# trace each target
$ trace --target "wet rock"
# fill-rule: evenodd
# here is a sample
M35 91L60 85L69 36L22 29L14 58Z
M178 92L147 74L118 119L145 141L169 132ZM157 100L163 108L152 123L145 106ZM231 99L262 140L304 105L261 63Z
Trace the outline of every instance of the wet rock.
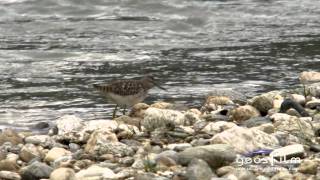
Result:
M293 144L295 145L291 145L283 147L276 149L270 153L270 156L278 160L285 157L287 159L293 158L294 157L298 157L303 158L305 155L305 151L303 145L299 144Z
M86 169L84 169L82 170L77 173L76 174L76 179L79 180L98 179L96 180L100 179L107 178L113 179L115 176L114 172L108 168L104 168L96 165L93 165Z
M300 165L298 169L299 172L307 174L315 174L313 175L317 174L317 168L319 167L319 163L315 160L304 160Z
M268 117L254 117L252 118L251 118L247 120L242 122L241 125L249 128L262 125L263 124L272 123L271 119Z
M69 168L59 168L57 169L56 169L52 172L50 176L50 180L76 180L75 173L73 169Z
M36 124L35 124L33 128L36 129L41 130L46 129L50 127L49 123L45 122L40 122Z
M243 105L245 106L241 106L231 111L230 114L232 120L237 122L240 123L251 118L255 117L259 117L260 115L259 111L255 108L253 106L247 105Z
M279 145L279 143L277 139L273 136L259 130L255 129L250 129L236 126L216 135L211 139L211 143L215 144L219 143L228 144L234 148L238 153L247 153L255 150L262 149L271 149Z
M6 160L1 160L0 163L0 170L10 171L14 171L15 172L19 170L19 167L16 162L10 161L12 160L4 159Z
M278 91L273 91L271 92L270 92L254 97L253 98L249 100L249 104L256 108L258 110L259 110L262 115L264 115L268 113L268 111L274 107L274 101L275 99L279 99L279 95L281 98L280 92Z
M32 164L21 169L21 176L23 180L32 180L45 178L49 178L49 177L53 170L54 169L44 163L38 162L36 162L32 163Z
M33 136L29 136L24 139L26 143L34 144L35 145L39 145L43 147L52 147L55 143L54 141L50 136L46 135L31 135Z
M310 150L314 152L320 152L320 144L314 144L310 146Z
M320 74L319 72L311 71L305 71L301 73L300 72L299 79L302 84L307 84L311 83L318 82L320 81Z
M237 91L230 89L224 89L218 88L220 89L215 89L211 91L208 95L209 96L223 96L228 97L234 102L242 105L246 104L247 99L245 95Z
M273 119L274 124L273 124L276 129L276 130L281 131L288 132L298 137L309 138L310 138L314 137L314 133L311 120L312 120L311 117L298 118L298 117L280 113L277 113L271 116L272 121Z
M145 115L141 125L147 129L148 131L152 131L155 129L162 127L171 127L177 125L183 125L184 123L184 116L181 112L177 111L164 109L153 108L149 108L145 111Z
M236 157L236 155L232 147L228 145L224 144L213 144L215 145L210 145L194 147L189 148L183 151L178 153L178 162L183 165L187 165L193 158L197 158L202 159L208 163L212 168L216 168L220 167L224 165L227 165L233 161Z
M62 148L55 147L51 149L47 154L44 159L44 161L50 163L48 162L52 162L59 158L63 157L64 156L70 156L71 154L71 152L67 150L66 150L63 148Z
M208 164L204 160L200 159L194 159L192 160L191 160L187 168L187 175L189 180L210 180L211 178L211 177L215 176L212 171Z
M313 109L317 109L317 107L320 107L320 99L312 99L312 100L307 102L306 105L307 108Z
M238 126L235 123L222 121L217 121L219 122L211 122L206 125L201 131L211 135L214 135L218 133L222 132L235 126Z
M5 129L5 131L4 129L0 135L0 145L4 144L5 142L9 142L13 145L17 145L18 144L23 143L23 141L22 137L18 135L19 134L14 131L15 130L9 129Z
M26 162L28 162L35 158L41 158L41 152L38 147L32 144L27 144L25 145L24 145L20 152L19 157L20 155L20 159Z
M21 180L21 176L17 173L8 171L0 171L0 179L5 180Z
M278 112L282 113L286 113L290 108L291 110L291 108L296 110L300 115L300 116L304 117L308 117L309 115L309 113L298 103L290 99L285 99L282 103L280 107L280 111Z

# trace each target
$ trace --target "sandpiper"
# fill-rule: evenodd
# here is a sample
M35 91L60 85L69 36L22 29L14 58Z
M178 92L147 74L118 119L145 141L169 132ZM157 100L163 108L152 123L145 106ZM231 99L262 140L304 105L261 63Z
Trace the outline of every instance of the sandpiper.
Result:
M154 87L155 86L161 89L166 90L166 89L162 87L157 83L156 82L154 78L150 76L146 76L138 80L115 80L108 84L94 84L93 87L99 91L114 103L116 104L112 117L115 118L118 106L122 107L123 109L123 114L125 114L126 110L126 108L130 107L138 103L143 101L147 96L148 92L148 90Z

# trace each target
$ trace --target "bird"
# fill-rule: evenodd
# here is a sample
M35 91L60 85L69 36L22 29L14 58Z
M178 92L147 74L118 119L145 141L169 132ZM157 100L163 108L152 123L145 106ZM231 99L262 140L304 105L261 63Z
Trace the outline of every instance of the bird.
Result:
M136 104L143 101L147 96L150 89L154 87L157 87L163 90L167 90L166 89L162 87L155 81L154 77L148 75L138 79L130 79L114 80L107 84L93 84L93 87L97 90L103 95L105 96L114 103L116 104L115 108L114 108L112 117L113 119L115 118L118 106L119 106L123 108L123 113L125 116L126 110L126 108L131 107Z

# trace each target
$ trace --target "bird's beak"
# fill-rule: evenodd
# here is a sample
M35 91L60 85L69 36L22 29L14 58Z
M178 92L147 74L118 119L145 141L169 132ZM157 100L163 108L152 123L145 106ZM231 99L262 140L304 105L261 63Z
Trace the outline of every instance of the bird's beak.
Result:
M164 88L157 83L155 82L153 82L154 85L159 88L166 91L168 90Z

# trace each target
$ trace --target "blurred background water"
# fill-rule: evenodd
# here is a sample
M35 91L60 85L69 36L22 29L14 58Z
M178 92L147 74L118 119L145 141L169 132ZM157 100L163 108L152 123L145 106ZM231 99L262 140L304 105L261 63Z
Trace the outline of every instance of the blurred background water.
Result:
M299 72L306 70L320 70L320 0L146 0L0 0L0 125L4 127L13 126L17 128L27 128L40 121L50 122L66 114L74 114L86 120L110 118L113 106L92 88L92 83L107 82L114 79L135 78L151 72L168 91L153 89L146 100L147 104L159 100L188 105L190 107L198 107L202 104L204 96L214 88L231 88L244 93L249 97L259 93L271 90L294 88L299 86L297 77Z

